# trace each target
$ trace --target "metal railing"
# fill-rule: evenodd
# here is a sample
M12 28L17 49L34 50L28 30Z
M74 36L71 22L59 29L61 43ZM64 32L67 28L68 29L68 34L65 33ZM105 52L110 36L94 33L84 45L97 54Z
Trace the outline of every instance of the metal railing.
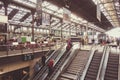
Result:
M25 54L30 53L35 53L39 52L46 51L54 49L56 49L56 47L56 45L51 46L47 45L49 46L45 45L47 46L44 45L34 44L27 45L23 44L18 44L20 45L0 45L0 57L12 56L17 55ZM58 48L62 46L62 44L58 44L61 45L57 47Z
M55 67L61 58L65 53L66 50L65 50L57 56L54 63L53 67ZM44 77L40 78L40 80L44 80L48 77L48 73L45 73L47 74L42 76ZM50 79L50 78L49 77L49 79Z
M41 69L43 70L39 72L37 76L33 79L31 80L38 80L43 74L45 77L44 73L49 71L47 71L47 66L49 59L52 59L50 58L54 59L55 61L54 66L63 54L65 50L64 50L63 46L58 50L53 52L46 61L46 66L45 66ZM56 52L57 54L58 55L54 55ZM60 49L61 49L61 50L60 51ZM58 51L59 52L57 52L57 51ZM62 54L59 54L60 53ZM57 57L56 58L56 56L57 56ZM54 57L55 58L53 58L53 57ZM46 75L47 75L47 74L46 73ZM41 80L42 80L42 79L41 78Z
M102 65L101 71L99 75L99 80L104 80L106 70L107 66L107 64L110 52L110 47L108 47L104 56L104 59Z
M70 60L72 60L73 57L75 56L76 53L78 52L78 49L74 49L73 48L67 53L67 55L65 55L65 57L64 57L63 61L61 62L61 64L59 64L57 72L50 77L49 80L57 80L58 77L62 71L62 72L65 68L68 67L67 65L68 65L69 62L70 62ZM63 62L64 61L64 62ZM61 65L62 64L62 65Z
M54 55L54 54L59 52L65 45L64 43L59 49L57 49L53 52L52 53L46 60L45 63L48 64L48 62ZM37 80L37 79L39 76L40 72L34 77L34 79L33 78L32 76L31 80L36 80ZM40 66L40 70L39 71L41 71L41 69L45 68L42 66Z
M78 80L84 80L86 75L91 62L96 51L99 51L95 49L97 49L97 48L96 46L94 50L94 47L92 51L91 49L91 54L87 63L83 72L82 76L77 79ZM104 46L103 51L104 53L105 48Z
M91 54L88 61L86 66L85 67L85 71L84 69L83 74L84 75L80 76L80 73L78 73L77 78L76 80L84 80L85 74L86 74L89 67L91 61L96 50L95 48L97 47L94 48L94 44L91 48L90 52L88 53L92 53Z
M98 72L96 80L101 80L100 78L102 67L103 69L103 64L106 56L106 52L108 48L109 47L105 46L103 54L101 60Z
M91 54L88 61L86 66L85 67L84 72L83 70L83 75L81 77L79 73L78 76L77 80L84 80L86 74L89 67L91 61L96 50L94 47L92 47L90 52Z
M100 79L101 75L101 70L103 69L103 65L106 54L107 48L107 46L104 46L103 50L103 54L101 60L98 72L96 80L102 80ZM85 67L85 69L81 78L77 79L78 80L84 80L85 77L90 64L94 54L96 50L93 50L92 54L91 54L87 64ZM79 74L79 76L80 76L80 75Z

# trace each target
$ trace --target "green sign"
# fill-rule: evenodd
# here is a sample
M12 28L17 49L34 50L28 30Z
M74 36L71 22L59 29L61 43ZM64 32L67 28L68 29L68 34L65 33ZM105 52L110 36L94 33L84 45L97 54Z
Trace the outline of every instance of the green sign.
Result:
M26 37L22 37L22 42L25 43L26 41Z

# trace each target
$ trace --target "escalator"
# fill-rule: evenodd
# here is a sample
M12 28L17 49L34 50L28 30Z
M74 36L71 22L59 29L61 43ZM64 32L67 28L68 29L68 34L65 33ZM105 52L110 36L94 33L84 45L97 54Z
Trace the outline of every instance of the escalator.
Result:
M63 72L62 70L62 72L59 76L57 80L73 80L77 79L77 74L79 73L81 76L84 69L84 67L86 64L90 55L89 51L79 51L75 56L74 55L72 59L70 59L70 63L69 64Z
M55 50L50 50L46 55L49 57L54 51Z
M38 78L40 78L44 75L42 74L46 74L48 72L47 68L48 69L47 65L49 60L52 59L56 60L60 58L60 55L61 57L64 53L66 49L66 45L57 50L52 53L48 59L47 57L46 64L46 65L40 69L39 73L32 79L30 80L42 80Z
M118 71L119 67L119 55L117 54L110 53L109 56L106 70L104 80L118 80L118 73L119 69Z
M99 68L101 60L103 53L101 52L95 52L93 56L92 60L88 69L84 80L96 80Z
M59 60L54 67L54 71L49 78L48 74L45 79L43 78L39 80L52 80L52 79L59 69L63 64L65 60L66 60L69 55L71 51L69 52L65 51L65 52Z

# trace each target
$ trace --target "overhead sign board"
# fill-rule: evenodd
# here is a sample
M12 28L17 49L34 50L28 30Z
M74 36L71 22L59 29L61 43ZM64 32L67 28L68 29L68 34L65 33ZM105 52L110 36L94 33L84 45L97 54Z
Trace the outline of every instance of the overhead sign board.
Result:
M42 0L37 0L36 10L37 14L36 20L37 18L37 23L38 27L40 25L42 25Z
M71 21L70 17L71 19L71 11L67 10L69 9L63 8L63 22L66 23L70 23L70 19Z
M42 13L42 25L50 25L50 14L46 13Z
M100 5L101 4L97 3L97 18L100 22L101 20L101 14Z
M8 16L0 15L0 23L8 23Z

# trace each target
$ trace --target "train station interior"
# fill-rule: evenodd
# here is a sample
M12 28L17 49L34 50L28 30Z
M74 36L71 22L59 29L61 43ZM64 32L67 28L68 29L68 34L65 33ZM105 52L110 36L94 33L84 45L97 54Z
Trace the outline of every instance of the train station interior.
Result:
M120 0L0 0L0 80L120 80L120 40Z

